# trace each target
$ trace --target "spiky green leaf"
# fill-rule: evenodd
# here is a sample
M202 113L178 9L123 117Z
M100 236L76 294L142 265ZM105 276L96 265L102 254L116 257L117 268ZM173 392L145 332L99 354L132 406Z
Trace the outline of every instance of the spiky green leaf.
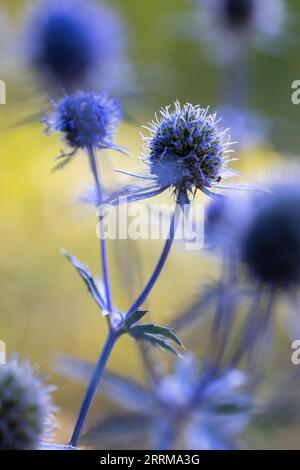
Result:
M181 341L177 336L175 333L173 333L172 329L168 328L155 324L145 324L141 325L136 325L130 328L133 333L142 334L150 334L154 336L159 336L167 338L173 341L180 346L183 347L183 343Z
M156 336L155 336L148 334L137 332L130 329L128 332L132 337L138 341L143 341L148 343L155 347L159 348L165 352L171 352L177 355L179 355L175 348L169 344L169 342Z
M97 285L95 280L89 270L87 266L82 263L74 256L70 254L65 250L61 250L61 252L70 262L78 272L88 288L89 291L97 304L101 310L106 310L106 301L104 295L100 291Z
M129 329L130 328L145 316L148 312L147 310L138 310L125 319L124 325L125 329Z

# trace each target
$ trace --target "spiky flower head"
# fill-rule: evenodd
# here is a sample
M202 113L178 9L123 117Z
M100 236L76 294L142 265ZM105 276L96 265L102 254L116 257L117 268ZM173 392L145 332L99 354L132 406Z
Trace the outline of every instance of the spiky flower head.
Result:
M0 450L22 450L37 449L46 432L49 431L49 418L53 410L51 403L51 394L53 388L42 383L41 379L34 375L34 370L28 362L20 363L16 358L12 358L7 364L0 366Z
M256 199L252 209L251 220L241 238L241 258L251 274L256 281L276 289L289 289L300 285L300 193L299 188L292 186L283 186L281 187L273 188L273 193L264 195Z
M116 14L108 7L96 4L91 0L40 0L30 15L25 36L25 50L24 55L29 65L33 67L42 81L54 89L61 89L68 92L89 87L94 83L96 76L98 85L106 86L111 78L110 74L117 64L121 62L124 51L124 34L122 25Z
M78 92L63 97L58 103L53 114L44 120L47 126L47 132L58 132L62 133L64 141L71 149L75 151L80 148L112 148L114 138L119 126L121 117L121 110L117 101L109 98L104 94L97 94L89 92Z
M151 176L156 179L158 186L172 188L178 197L188 198L188 194L194 194L198 189L208 194L221 180L229 175L226 169L228 161L227 154L230 150L231 143L228 131L219 129L218 125L219 121L216 114L208 114L208 110L188 103L182 106L176 101L172 110L169 105L160 111L160 116L147 127L150 132L150 136L144 136L145 150L145 160L149 168Z

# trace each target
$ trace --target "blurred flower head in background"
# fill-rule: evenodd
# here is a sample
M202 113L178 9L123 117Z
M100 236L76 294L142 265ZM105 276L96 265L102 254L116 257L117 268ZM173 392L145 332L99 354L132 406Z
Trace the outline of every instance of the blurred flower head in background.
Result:
M252 410L255 404L255 399L246 391L249 384L249 379L245 373L235 369L228 369L224 371L212 371L210 367L203 364L201 369L193 355L187 355L182 359L177 361L175 373L163 378L159 384L156 392L160 401L165 407L165 414L164 425L157 427L172 436L175 430L175 440L184 432L185 449L191 449L210 450L215 449L220 450L233 449L239 447L239 439L251 420Z
M225 283L220 302L225 302L225 295L229 296L232 291L232 282L237 290L240 304L246 301L249 305L245 321L240 334L241 342L237 352L233 356L233 364L237 364L246 354L252 367L259 364L258 356L266 358L266 353L271 350L274 343L271 339L274 325L274 315L280 302L284 301L287 325L293 339L299 330L298 324L300 273L300 192L297 185L290 183L272 185L270 191L249 194L237 204L235 200L215 201L210 205L207 216L207 231L214 252L217 247L230 267L226 275L224 268L224 275ZM228 327L229 318L228 313L219 317L224 328Z
M221 8L223 8L224 22L230 28L235 29L247 28L251 22L254 13L255 1L251 0L224 0L223 4Z
M250 274L258 283L269 286L274 289L288 289L300 286L300 193L299 188L295 186L287 186L272 187L272 194L264 194L255 199L250 216L251 218L250 222L242 235L240 242L241 258L248 270Z
M233 261L240 261L245 268L248 275L248 279L258 285L277 290L295 288L300 286L300 190L295 184L278 184L270 187L270 190L263 190L241 195L237 198L229 197L219 200L215 200L210 203L206 212L206 238L208 245L214 249L218 248Z
M248 221L248 212L249 198L243 194L239 193L237 198L231 195L222 198L211 200L206 208L205 221L205 245L214 253L219 255L221 254L231 259L231 263L236 259L239 248L239 244L237 242L237 234L240 233L241 228L245 227Z
M109 7L97 4L92 0L39 0L30 13L27 24L24 40L23 53L28 64L36 73L42 84L50 87L50 93L74 91L78 89L87 89L99 91L103 88L113 87L124 63L126 54L126 32L121 20L113 10Z
M269 141L271 130L271 121L269 121L267 117L257 110L249 110L241 109L237 106L231 106L227 105L220 108L220 112L224 126L234 130L234 134L237 141L237 148L243 150L263 145L265 143Z
M240 438L250 423L257 400L252 394L250 376L240 370L227 368L223 370L217 366L213 368L208 364L200 364L191 353L177 359L174 372L158 378L156 382L147 388L127 377L115 374L106 373L103 384L104 391L108 399L121 406L125 411L103 419L86 433L82 440L84 444L113 448L121 445L125 442L131 448L139 448L147 443L147 448L163 450L176 448L193 449L234 449L240 446ZM92 372L92 364L66 356L60 356L57 365L57 372L63 376L82 384L89 379Z
M54 408L51 403L51 395L53 388L42 383L41 379L34 375L34 370L28 362L20 363L16 358L12 358L7 364L0 367L0 450L33 450L37 449L43 439L51 437L51 416L54 412Z
M78 92L71 95L67 95L59 101L54 112L49 117L44 119L47 126L47 132L58 132L62 133L64 141L74 152L80 148L111 148L113 145L114 138L119 126L122 115L119 103L115 100L108 98L106 94L97 94L86 92Z
M283 0L199 0L199 9L200 31L203 41L213 46L214 54L209 49L209 57L216 60L220 63L227 63L237 59L248 47L253 46L268 50L274 49L274 40L281 36L285 31L288 16L286 4Z

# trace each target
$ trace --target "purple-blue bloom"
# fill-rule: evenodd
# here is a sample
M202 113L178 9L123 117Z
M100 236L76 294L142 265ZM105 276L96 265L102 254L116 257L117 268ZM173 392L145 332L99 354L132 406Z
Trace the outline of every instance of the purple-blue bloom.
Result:
M122 25L116 14L108 7L97 4L89 0L50 0L39 2L32 14L27 26L25 55L28 63L33 66L40 78L48 85L66 91L84 88L91 85L95 78L103 85L109 80L110 70L117 63L123 60L124 46L124 33Z
M232 196L225 197L221 199L215 199L211 201L206 208L204 229L205 233L205 243L206 247L212 249L214 253L219 254L221 253L228 257L233 257L237 249L237 244L235 239L236 233L244 222L246 217L248 199L239 195L238 199Z
M144 137L146 152L146 161L149 166L150 174L157 178L158 182L176 187L179 192L190 192L210 186L221 178L225 163L225 155L231 143L226 130L221 132L217 126L216 115L208 115L206 110L202 109L198 106L188 104L181 106L177 101L172 111L168 107L161 110L161 116L150 125L150 137Z
M43 384L42 380L36 376L33 367L27 362L20 363L16 357L9 360L7 364L0 366L0 450L36 450L44 438L49 439L51 433L50 424L51 416L55 410L51 402L51 395L54 389L53 387Z
M154 121L145 127L149 132L149 136L143 136L144 146L144 161L147 166L147 175L133 175L145 181L149 185L135 189L128 187L128 200L132 201L154 196L169 188L172 190L180 204L188 203L198 190L210 196L215 197L214 189L218 187L222 179L232 176L233 172L227 168L228 163L234 159L228 159L228 153L233 152L230 148L232 144L227 129L220 129L218 125L219 121L216 114L208 114L208 110L188 103L182 106L176 101L173 109L169 106L162 109ZM122 189L122 196L127 195ZM116 192L115 197L119 196Z
M123 443L137 447L147 444L147 448L164 450L169 449L233 449L240 446L239 440L251 420L257 401L250 389L250 376L238 369L214 369L207 364L200 365L192 355L188 354L177 360L174 372L158 379L155 385L146 388L131 379L107 372L102 383L108 398L122 406L127 411L101 421L82 438L85 443L95 445L99 443L109 448L118 446ZM92 368L90 364L71 358L62 356L58 364L58 372L82 384L89 378Z
M242 28L246 26L251 22L253 15L255 5L253 0L225 0L223 6L224 21L227 23L229 27L236 28Z
M239 347L233 357L233 363L237 364L246 355L258 364L257 354L266 353L265 348L269 348L272 344L269 337L272 330L274 316L278 299L288 302L289 319L293 320L293 314L297 313L297 325L299 304L298 297L300 282L300 190L295 184L278 184L271 187L271 191L257 194L236 203L229 200L212 202L207 227L212 243L221 248L224 263L226 267L223 273L224 285L219 294L218 322L226 332L233 331L234 313L237 309L238 304L246 300L249 305L245 321L239 334L241 339ZM229 300L232 304L229 318L228 309ZM292 337L295 332L295 326Z
M267 50L274 49L274 42L282 36L285 31L289 16L286 4L283 0L199 0L199 22L201 38L207 43L205 50L210 60L217 58L218 63L231 63L242 57L246 49L252 46Z
M252 207L252 213L248 214L252 219L240 237L240 244L241 258L254 280L275 289L288 289L294 287L298 287L300 283L300 192L298 187L285 185L287 186L273 187L273 194L265 194L256 199Z
M73 94L65 96L59 101L53 114L44 120L47 125L47 131L52 132L59 132L63 134L64 141L71 149L75 151L80 148L112 148L115 135L118 129L122 115L120 107L117 101L113 99L109 99L106 94L97 94L86 92L78 92Z

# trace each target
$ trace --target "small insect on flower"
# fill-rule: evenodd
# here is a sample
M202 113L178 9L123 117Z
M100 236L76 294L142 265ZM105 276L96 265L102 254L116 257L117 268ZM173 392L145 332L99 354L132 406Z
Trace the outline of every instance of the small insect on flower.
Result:
M67 95L59 101L54 112L43 121L47 126L46 133L59 132L63 135L64 142L71 148L70 157L79 149L87 149L92 148L105 149L110 148L118 150L121 149L113 144L114 138L119 126L122 115L120 106L116 100L110 99L104 94L99 95L87 92L79 92L69 95ZM63 154L63 158L69 155Z
M0 367L0 450L35 450L40 444L43 438L49 437L50 427L50 417L54 410L51 404L51 394L53 388L42 383L41 379L34 375L34 370L28 362L20 363L16 358L12 358L7 364Z
M52 92L58 89L68 92L89 87L94 83L97 76L97 84L102 87L109 84L110 73L115 65L123 61L124 47L124 32L121 22L115 13L108 7L97 4L89 0L48 0L39 2L31 14L26 28L24 56L27 62L36 72L43 83L50 87Z
M216 196L214 190L223 179L235 174L227 169L227 164L234 159L227 158L228 153L233 152L230 148L232 144L227 129L223 130L218 127L219 120L215 114L208 114L208 110L188 103L182 106L176 101L172 110L170 105L160 111L160 115L146 128L151 135L143 136L144 146L144 155L143 159L148 169L148 176L133 175L148 182L150 186L136 191L136 197L140 199L154 196L169 188L173 191L178 201L184 204L189 202L191 196L193 197L198 189L211 197ZM134 200L135 195L129 193L129 199Z

